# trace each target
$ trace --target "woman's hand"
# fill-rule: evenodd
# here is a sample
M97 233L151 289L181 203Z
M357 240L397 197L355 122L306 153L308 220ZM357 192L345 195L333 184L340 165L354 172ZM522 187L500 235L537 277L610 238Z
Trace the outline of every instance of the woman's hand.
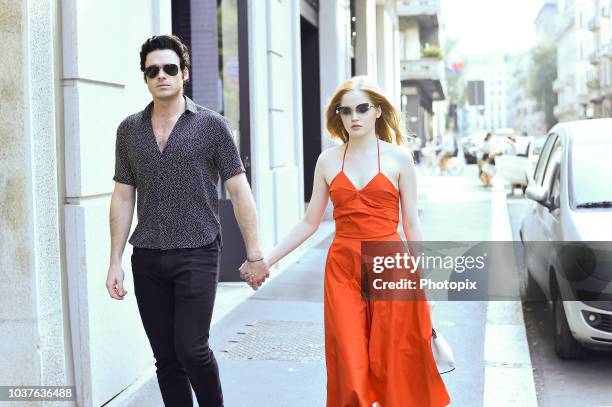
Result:
M266 261L262 259L262 260L253 262L245 261L239 269L241 277L255 290L257 290L269 276L269 270Z

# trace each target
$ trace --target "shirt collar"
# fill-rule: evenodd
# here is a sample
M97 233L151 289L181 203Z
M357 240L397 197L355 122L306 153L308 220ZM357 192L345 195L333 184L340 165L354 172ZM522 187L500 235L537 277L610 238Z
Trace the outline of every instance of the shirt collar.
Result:
M186 103L185 102L186 110L186 111L190 111L191 113L195 113L197 112L197 108L195 103L189 98L186 96L184 96Z
M188 97L184 95L186 111L188 111L192 113L196 113L197 111L197 107L195 103ZM146 120L151 118L154 102L152 101L144 108L143 120Z

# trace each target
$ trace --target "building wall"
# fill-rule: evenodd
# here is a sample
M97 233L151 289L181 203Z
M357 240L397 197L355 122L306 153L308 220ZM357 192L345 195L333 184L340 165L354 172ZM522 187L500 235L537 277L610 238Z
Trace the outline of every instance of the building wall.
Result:
M404 20L400 25L400 51L401 53L400 58L403 60L417 60L421 58L421 46L418 21L414 20Z
M130 263L131 246L127 245L123 258L125 277L124 284L129 293L124 301L111 300L105 288L110 249L108 218L113 182L116 129L123 118L144 108L151 100L139 69L139 49L144 39L154 34L171 32L171 12L169 0L85 2L68 0L62 2L63 68L61 79L63 88L65 165L65 235L68 288L66 294L70 309L70 323L77 389L82 406L103 404L136 379L154 360L140 320L134 294Z
M594 42L593 33L588 30L589 17L593 14L593 3L589 0L576 0L568 3L560 10L559 31L557 39L557 61L559 90L558 91L558 104L555 108L555 116L561 121L575 120L585 118L590 115L587 82L591 68L589 59L594 50Z
M506 58L506 56L501 54L486 55L470 56L466 58L464 75L467 81L476 80L483 80L485 83L485 98L484 115L481 116L478 109L474 106L469 106L469 118L470 132L481 130L493 130L496 128L508 126L507 114L508 108L508 102L507 98L509 75Z
M58 194L55 101L56 91L54 57L54 32L56 28L56 10L54 2L44 0L0 1L0 39L6 64L4 74L0 79L2 102L0 106L0 232L0 286L4 294L0 300L0 326L2 330L0 372L0 384L31 384L64 385L72 382L63 321L66 315L62 299L64 280L61 265L61 247L58 237L60 222L58 207Z
M325 125L325 107L339 85L351 77L351 45L350 15L349 0L320 0L319 9L320 67L320 86L321 102L322 150L336 144L329 137Z
M376 40L377 62L377 69L378 83L384 91L391 102L399 109L400 107L400 98L401 82L399 78L399 68L400 64L399 55L397 44L399 30L398 23L398 19L392 3L388 4L376 5Z
M251 128L253 163L253 177L252 186L258 210L262 245L265 251L277 243L302 216L304 209L302 165L302 149L300 49L299 35L300 31L300 17L299 2L268 0L256 6L250 3L249 16L251 111ZM295 252L283 261L287 262L299 254Z
M597 0L589 18L592 21L597 23L598 28L593 30L593 51L597 61L592 61L590 66L587 70L587 84L589 95L589 101L592 102L593 110L593 117L599 118L604 117L612 117L612 34L611 23L612 3L608 0Z
M355 3L356 30L355 68L355 75L368 75L375 79L377 78L377 48L376 39L377 31L376 4L376 0L353 0Z

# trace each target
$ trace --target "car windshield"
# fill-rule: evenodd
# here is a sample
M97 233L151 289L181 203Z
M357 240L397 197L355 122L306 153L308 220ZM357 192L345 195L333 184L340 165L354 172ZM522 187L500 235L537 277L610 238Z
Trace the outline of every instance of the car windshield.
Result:
M573 201L575 206L593 203L607 202L612 201L612 184L609 180L609 174L612 174L612 138L594 138L585 138L580 140L574 139L572 150L572 156L570 162L570 168L572 179Z

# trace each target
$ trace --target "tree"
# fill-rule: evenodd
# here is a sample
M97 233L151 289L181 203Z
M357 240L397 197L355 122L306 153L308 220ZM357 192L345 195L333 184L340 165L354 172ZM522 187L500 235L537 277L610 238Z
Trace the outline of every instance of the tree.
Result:
M465 91L466 87L466 84L463 73L463 62L452 63L449 59L446 64L447 98L450 110L446 118L446 127L456 130L456 121L457 107L465 105L466 99ZM457 38L448 38L445 43L443 54L446 55L450 55L459 42Z
M557 120L554 116L553 111L554 107L557 103L557 96L552 87L553 82L557 77L557 47L555 42L551 41L540 41L530 52L531 58L531 62L529 71L528 88L530 96L535 99L538 109L544 110L546 125L548 129L556 124Z

